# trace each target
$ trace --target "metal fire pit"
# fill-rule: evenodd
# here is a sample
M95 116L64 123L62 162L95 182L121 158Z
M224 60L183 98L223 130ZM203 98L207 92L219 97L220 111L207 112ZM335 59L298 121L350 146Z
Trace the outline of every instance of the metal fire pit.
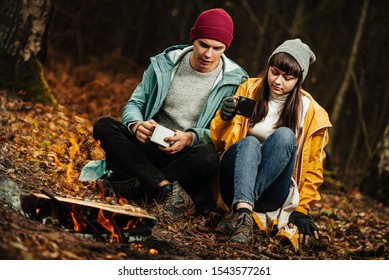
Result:
M156 223L157 219L149 214L143 209L137 206L127 205L109 205L101 203L72 198L67 198L48 194L32 193L32 194L20 196L22 209L30 218L39 221L43 223L48 220L52 223L79 234L92 235L104 241L115 242L131 242L140 241L151 235L151 229ZM106 237L110 235L109 239Z

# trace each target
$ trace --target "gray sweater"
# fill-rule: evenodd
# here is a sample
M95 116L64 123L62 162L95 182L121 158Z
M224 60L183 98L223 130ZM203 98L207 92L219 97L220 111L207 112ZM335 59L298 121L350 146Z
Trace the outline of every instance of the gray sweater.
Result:
M215 81L222 68L222 59L220 64L212 71L208 73L197 72L191 67L189 59L192 52L188 52L180 63L172 81L166 98L158 114L158 123L159 123L169 128L184 131L189 128L196 126L198 119L209 96Z

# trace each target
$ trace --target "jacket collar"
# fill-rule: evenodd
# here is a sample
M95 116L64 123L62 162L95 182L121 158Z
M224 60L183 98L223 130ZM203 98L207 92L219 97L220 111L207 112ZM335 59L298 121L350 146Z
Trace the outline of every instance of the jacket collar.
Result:
M154 57L150 60L155 61L160 65L169 65L169 67L174 73L176 68L181 60L188 52L193 51L193 46L183 45L176 45L168 48L163 51L164 52ZM223 53L221 57L223 61L223 84L234 84L238 85L242 83L241 76L248 78L248 74L238 65L234 62L227 58L227 56Z

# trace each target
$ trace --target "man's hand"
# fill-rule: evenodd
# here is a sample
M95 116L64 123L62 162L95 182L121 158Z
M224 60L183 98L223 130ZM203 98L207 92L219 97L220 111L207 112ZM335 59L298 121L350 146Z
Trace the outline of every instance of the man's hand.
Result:
M148 121L138 122L133 125L132 125L131 129L135 136L138 141L142 143L146 143L150 141L150 138L153 133L155 126L157 123L152 119L151 119Z
M223 100L221 108L220 113L221 118L225 121L231 120L235 115L236 113L236 97L234 96L229 96L231 97L227 97Z
M174 136L170 137L166 137L164 140L168 142L174 143L169 147L166 148L161 146L159 148L169 154L174 154L180 151L186 147L191 145L193 138L193 137L192 133L179 131L176 131Z
M309 240L310 236L312 236L312 235L317 239L319 239L319 234L318 236L319 229L313 222L310 216L297 211L293 211L295 212L292 212L289 218L289 223L292 224L296 225L298 227L299 235L299 240L300 244L304 242L306 245Z

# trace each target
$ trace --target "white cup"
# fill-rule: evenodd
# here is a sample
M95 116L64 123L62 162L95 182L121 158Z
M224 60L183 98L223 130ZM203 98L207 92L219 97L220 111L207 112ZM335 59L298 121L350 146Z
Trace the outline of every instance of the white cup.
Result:
M150 139L150 141L151 141L161 146L166 147L168 147L172 144L169 142L164 141L165 138L168 137L174 136L175 132L175 131L172 130L161 125L157 124Z

